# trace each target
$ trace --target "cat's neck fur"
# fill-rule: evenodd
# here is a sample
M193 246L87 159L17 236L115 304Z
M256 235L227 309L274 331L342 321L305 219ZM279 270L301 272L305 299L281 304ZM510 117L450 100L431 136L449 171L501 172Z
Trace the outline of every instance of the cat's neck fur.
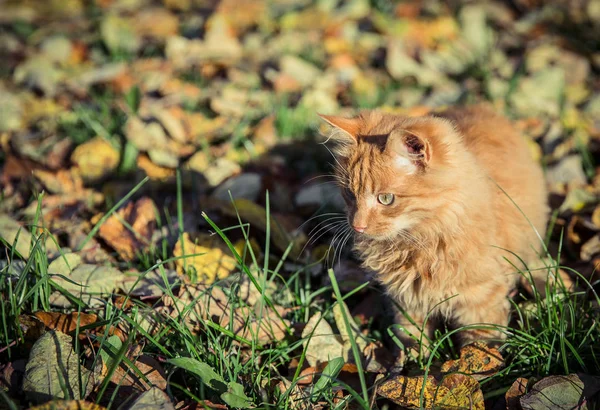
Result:
M454 175L453 200L447 202L443 209L443 214L436 215L435 220L412 229L410 232L411 240L401 235L385 240L357 236L354 247L365 267L376 272L379 280L385 284L389 292L400 298L407 297L419 297L419 289L426 284L428 289L449 287L449 282L455 287L460 285L455 279L461 276L458 271L471 259L480 256L471 254L475 248L483 253L490 250L496 229L495 225L482 224L483 216L487 221L492 212L490 199L493 191L492 182L472 154L465 150L459 150L460 155L456 158L457 166ZM438 303L438 300L428 300L424 294L422 302L424 309L430 308L431 303ZM411 286L415 292L405 292Z

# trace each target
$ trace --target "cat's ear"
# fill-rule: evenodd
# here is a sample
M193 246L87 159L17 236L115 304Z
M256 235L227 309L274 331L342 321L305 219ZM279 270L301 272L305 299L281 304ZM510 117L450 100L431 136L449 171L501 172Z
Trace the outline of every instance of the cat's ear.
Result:
M349 118L338 116L330 116L326 115L318 114L323 120L333 127L341 131L336 139L341 140L347 143L351 143L355 142L360 129L361 121L358 117L353 118Z
M432 153L432 148L430 142L425 138L412 132L405 130L398 130L393 132L389 135L385 150L394 158L396 164L400 167L405 168L412 172L417 170L426 168L431 159Z

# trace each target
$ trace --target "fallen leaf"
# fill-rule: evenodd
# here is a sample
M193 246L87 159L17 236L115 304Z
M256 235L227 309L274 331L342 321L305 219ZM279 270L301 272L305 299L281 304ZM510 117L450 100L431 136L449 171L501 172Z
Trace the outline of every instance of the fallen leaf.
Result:
M368 344L367 339L361 334L360 330L353 319L347 306L344 301L338 301L333 308L333 313L334 319L344 346L344 358L346 362L353 361L354 359L352 352L352 346L351 339L354 339L355 343L360 351L363 352ZM345 324L344 315L348 319L349 327Z
M521 410L521 407L519 401L521 397L527 393L527 389L528 379L523 378L519 377L511 386L505 395L506 405L506 410Z
M0 366L0 388L12 395L16 395L20 393L22 385L21 382L25 373L26 359L18 359Z
M84 263L77 266L65 277L57 276L53 278L54 282L71 294L90 306L96 306L104 303L102 297L109 295L116 289L122 287L126 277L121 271L113 267L107 266L99 266ZM56 293L51 296L51 303L58 306L70 306L70 301L60 293Z
M70 169L64 169L54 172L42 170L41 169L33 170L33 174L44 186L51 194L63 194L75 192L80 192L84 190L83 184L83 180L77 169L74 168Z
M451 360L444 363L441 368L441 372L446 373L460 373L473 376L477 380L490 376L496 373L505 365L501 354L496 348L488 346L485 342L474 342L463 347L460 351L460 358L457 360Z
M62 72L51 59L44 55L36 55L31 57L16 68L13 77L15 82L26 86L30 88L40 90L47 96L52 97L57 93L59 85L65 77L65 73Z
M270 343L280 341L287 335L290 322L285 319L281 320L277 312L269 308L265 307L258 314L252 309L244 307L234 309L233 315L227 315L222 317L219 323L222 327L231 329L234 334L248 340L252 340L256 341L261 345Z
M290 381L286 379L282 379L277 385L277 387L282 396L287 398L287 405L294 410L309 410L310 406L309 394L297 384L292 385Z
M523 396L518 400L523 410L567 409L582 408L582 403L587 408L585 402L600 390L600 378L591 378L586 385L580 376L576 374L571 374L567 376L550 376L543 379L533 385L528 393Z
M200 63L215 62L226 64L230 64L238 60L243 55L243 49L237 38L233 34L225 17L219 14L214 14L207 23L207 30L205 34L204 41L193 39L189 40L184 37L177 36L169 37L167 41L165 53L168 60L172 62L175 67L184 68Z
M279 64L281 69L284 74L292 78L302 86L305 87L311 86L320 74L321 76L321 70L312 64L296 56L290 55L284 55L280 60Z
M93 388L92 373L80 365L78 357L72 347L72 338L58 331L50 331L41 336L31 349L23 384L23 391L28 399L35 403L42 403L54 399L61 399L71 397L87 397ZM84 391L80 390L82 380Z
M32 410L106 410L106 408L95 403L89 402L82 400L54 400L47 403L36 406L33 406L28 409Z
M155 164L151 161L147 155L139 155L137 159L137 163L138 167L142 169L151 180L155 180L164 181L174 180L176 174L176 170L171 168L163 167Z
M156 228L156 208L153 201L147 197L143 197L134 202L129 202L122 208L108 218L100 228L98 234L107 244L117 251L122 259L129 261L136 259L137 254L150 246L153 232Z
M167 388L166 373L160 363L155 359L150 356L142 354L138 355L136 347L131 347L127 355L135 367L146 379L142 378L139 373L123 362L119 363L119 366L115 370L111 377L111 381L117 385L131 387L139 391L148 391L155 387L163 390Z
M120 160L120 154L110 143L99 137L98 137L76 147L76 148L71 156L71 160L78 168L80 174L83 179L88 182L95 182L104 178L113 173L118 167Z
M276 311L262 303L254 307L236 307L230 303L229 297L225 294L221 288L215 286L209 287L203 284L181 287L179 296L174 300L168 296L162 297L166 308L171 308L171 315L177 317L183 308L187 312L183 318L187 326L195 333L200 332L206 324L202 322L211 321L226 329L231 330L233 334L248 340L253 340L261 345L281 340L287 335L290 324L289 320L280 318L286 311L276 306ZM193 305L193 309L185 309L191 304Z
M560 111L560 102L565 85L565 71L560 67L548 67L545 69L535 73L530 76L522 78L519 82L516 91L510 95L510 103L520 114L529 116L544 115L557 116Z
M31 246L32 236L27 229L9 216L4 214L0 214L0 238L10 246L16 245L13 247L19 254L25 258L29 256Z
M115 14L107 14L102 20L100 24L100 31L103 41L109 50L114 53L124 52L135 52L141 45L141 40L130 21Z
M316 367L321 363L326 362L338 357L343 357L345 352L343 340L339 335L334 333L332 328L322 316L319 312L311 317L307 323L302 333L303 345L306 359L310 366Z
M241 170L240 165L232 161L225 158L218 158L213 162L209 161L205 153L201 151L196 153L187 161L186 166L190 170L195 171L203 175L211 186L217 186L233 175L238 174Z
M422 403L421 396L424 380L423 376L410 377L404 376L397 376L381 384L377 390L378 394L402 406L413 408L465 408L484 410L484 398L478 382L470 376L459 374L451 374L444 377L440 384L433 376L429 375L426 379Z
M73 270L82 263L82 259L80 255L72 252L67 252L69 253L64 253L51 262L48 267L48 273L52 274L57 275L69 276Z
M135 31L138 35L163 40L171 36L177 35L179 31L179 21L176 15L165 9L156 7L158 8L154 8L144 9L137 13L132 22Z
M573 189L569 191L565 199L559 208L559 212L564 212L569 211L576 212L581 210L587 205L598 201L598 195L585 189L581 188L582 189Z
M98 321L98 317L96 314L92 314L73 312L69 314L54 312L45 312L39 311L34 313L35 317L42 321L45 326L48 330L57 330L63 333L67 334L75 331L79 328L88 327ZM90 333L102 335L105 331L105 325L101 325L94 328L89 328L79 333L78 337L82 340L86 339ZM109 335L115 335L122 340L126 340L126 337L121 330L114 326L111 326L108 332Z
M56 330L66 334L74 331L79 328L90 325L98 321L98 317L96 314L92 314L73 312L71 314L67 314L56 312L47 312L39 311L34 313L35 316L43 322L47 329L52 330ZM80 339L85 338L85 334L79 334Z
M0 87L0 132L3 131L18 130L22 125L24 112L23 105L18 95L12 93Z
M129 409L132 410L174 410L175 408L172 403L168 395L162 390L156 387L152 387L147 391L141 394L134 402Z
M197 282L207 284L211 284L218 279L222 279L230 275L236 268L237 261L231 256L228 248L217 235L213 235L203 234L198 236L195 241L191 241L188 233L184 233L178 242L177 242L173 251L173 256L182 258L176 260L177 269L180 274L185 275L192 269Z

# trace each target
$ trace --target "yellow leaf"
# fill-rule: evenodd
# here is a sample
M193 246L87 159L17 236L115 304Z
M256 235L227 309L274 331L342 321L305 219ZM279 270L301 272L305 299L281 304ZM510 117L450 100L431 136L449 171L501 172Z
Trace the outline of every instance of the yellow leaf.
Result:
M207 234L203 234L198 237L195 242L190 240L188 233L184 233L182 238L176 244L172 255L177 257L186 256L185 258L177 259L176 262L178 272L182 274L187 274L186 270L193 268L197 276L197 281L206 284L210 284L218 279L222 279L226 277L236 269L236 260L230 255L230 251L218 236L212 236Z
M44 404L38 406L30 407L30 410L105 410L106 408L99 405L82 400L61 400L57 401L51 401Z
M82 178L87 181L96 181L105 177L112 173L118 167L120 160L120 153L108 142L101 138L97 137L77 147L71 156L71 161L78 166Z
M487 346L484 342L476 342L463 347L460 351L460 359L456 360L451 360L444 363L441 368L441 372L446 373L454 372L472 375L489 376L500 370L504 364L501 353L495 348Z
M459 374L446 375L440 384L433 376L427 376L426 382L422 376L411 377L397 376L384 382L378 389L378 394L404 407L431 408L468 408L476 410L484 410L483 394L477 381L470 376ZM421 403L421 391L425 381L425 386Z

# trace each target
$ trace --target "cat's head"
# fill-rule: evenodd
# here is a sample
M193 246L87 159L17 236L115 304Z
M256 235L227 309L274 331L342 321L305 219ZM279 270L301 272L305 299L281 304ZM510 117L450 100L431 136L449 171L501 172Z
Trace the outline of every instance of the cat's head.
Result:
M404 117L372 111L363 113L353 118L320 116L334 128L330 138L337 142L334 153L336 157L336 171L347 206L349 223L359 235L375 239L390 239L418 229L421 224L436 224L436 213L446 206L458 174L452 171L460 168L460 159L453 155L460 143L460 137L450 121L433 117Z

